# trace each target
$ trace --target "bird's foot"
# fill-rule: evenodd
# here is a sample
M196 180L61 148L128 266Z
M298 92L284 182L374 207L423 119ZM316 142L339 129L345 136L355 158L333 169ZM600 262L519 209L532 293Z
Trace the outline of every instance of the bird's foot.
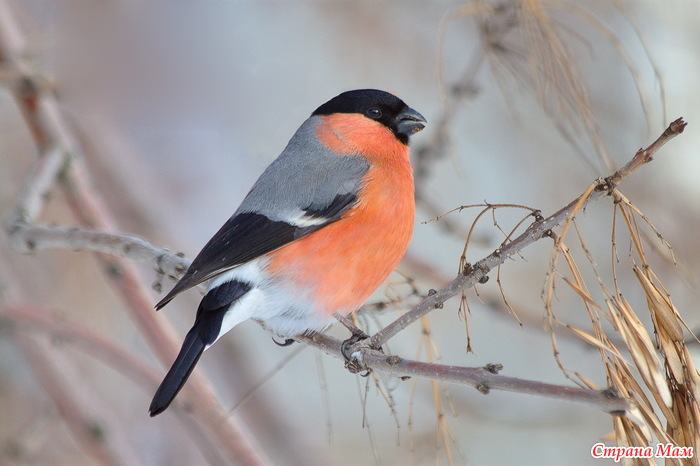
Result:
M360 375L364 377L370 375L370 370L366 368L361 359L361 352L356 349L358 347L355 345L369 338L363 331L362 334L354 334L348 339L342 342L340 350L345 360L345 368L349 371L354 374L366 371Z
M369 344L369 336L361 330L357 329L349 339L342 341L340 350L345 360L345 368L352 373L359 373L363 377L367 377L371 372L371 371L362 360L362 354L360 350L363 348L375 349L382 352L382 348L372 348Z
M372 372L361 360L362 354L359 350L365 348L382 351L382 348L374 348L369 344L370 336L362 330L355 326L351 320L344 316L339 314L335 314L336 319L351 332L352 336L341 343L340 351L345 360L345 368L352 373L359 373L365 371L361 374L364 378Z
M345 340L341 343L341 353L345 359L346 363L351 361L353 358L353 353L350 352L355 344L367 339L369 336L360 330L361 333L354 334L349 338Z

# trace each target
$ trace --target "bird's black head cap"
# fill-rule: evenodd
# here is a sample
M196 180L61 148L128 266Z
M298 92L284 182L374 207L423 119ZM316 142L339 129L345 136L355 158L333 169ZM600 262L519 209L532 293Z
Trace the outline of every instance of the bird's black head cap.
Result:
M311 115L328 115L340 113L357 113L379 122L388 127L402 143L407 144L410 135L423 129L426 120L422 115L409 107L399 98L390 93L374 89L363 89L348 91L340 94L319 107Z

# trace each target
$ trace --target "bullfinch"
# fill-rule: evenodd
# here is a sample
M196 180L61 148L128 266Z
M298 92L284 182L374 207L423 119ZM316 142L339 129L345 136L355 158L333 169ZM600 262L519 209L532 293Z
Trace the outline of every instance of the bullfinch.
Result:
M280 336L287 338L323 329L360 307L385 280L402 259L412 235L415 212L413 174L409 159L408 137L424 128L425 118L394 95L380 90L365 89L344 92L317 108L295 133L284 150L261 175L234 214L207 243L175 286L155 307L159 310L180 293L206 281L207 289L197 310L194 325L187 334L179 354L153 398L149 411L153 417L166 409L183 386L203 352L234 327L247 319L254 319Z

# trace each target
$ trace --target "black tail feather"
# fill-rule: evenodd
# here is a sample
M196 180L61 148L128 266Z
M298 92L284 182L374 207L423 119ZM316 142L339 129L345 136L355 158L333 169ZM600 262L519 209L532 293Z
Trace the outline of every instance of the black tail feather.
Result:
M207 346L212 344L221 336L223 320L231 305L249 291L252 287L247 283L235 280L231 280L223 283L207 292L200 303L197 312L194 326L185 337L183 345L174 363L156 392L149 409L152 418L166 410L185 383ZM225 328L225 332L231 328Z
M198 327L196 325L186 336L181 349L174 363L156 392L149 408L150 417L153 417L165 411L182 388L190 375L206 347L200 336Z

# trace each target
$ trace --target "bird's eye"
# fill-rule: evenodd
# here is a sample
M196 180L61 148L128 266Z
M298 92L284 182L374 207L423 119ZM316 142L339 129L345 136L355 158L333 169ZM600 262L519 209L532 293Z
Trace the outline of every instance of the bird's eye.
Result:
M380 109L376 108L369 108L366 113L370 118L377 119L381 117L382 113Z

